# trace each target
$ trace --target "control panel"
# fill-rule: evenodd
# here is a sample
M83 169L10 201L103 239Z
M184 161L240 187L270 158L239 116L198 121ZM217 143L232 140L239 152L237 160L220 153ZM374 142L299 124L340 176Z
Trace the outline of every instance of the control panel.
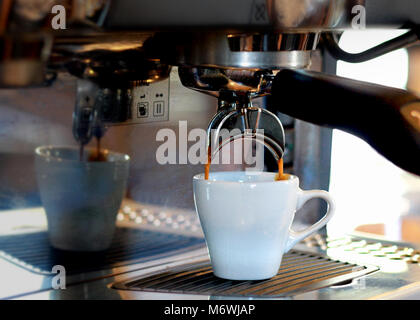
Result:
M133 123L144 123L164 121L169 121L169 79L168 79L151 84L135 87L132 92L131 117L125 122L126 124Z

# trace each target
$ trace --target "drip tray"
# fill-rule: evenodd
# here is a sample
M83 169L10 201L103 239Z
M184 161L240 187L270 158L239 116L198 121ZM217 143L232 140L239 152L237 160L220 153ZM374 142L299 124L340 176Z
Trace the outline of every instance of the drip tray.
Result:
M66 274L71 275L89 272L105 270L137 263L141 263L192 251L204 247L204 239L200 238L132 228L120 227L116 229L113 241L109 249L101 252L74 252L58 250L51 247L48 238L48 233L45 231L4 236L0 236L0 257L34 273L49 275L55 275L51 271L54 265L63 265L66 269Z
M271 298L284 297L349 282L355 279L378 270L378 268L371 266L366 266L333 260L323 255L294 250L284 255L282 264L277 275L269 280L253 281L237 281L221 279L213 275L211 266L208 262L179 267L157 274L142 278L114 284L112 288L124 290L147 291L178 294L191 294L215 296L242 297Z

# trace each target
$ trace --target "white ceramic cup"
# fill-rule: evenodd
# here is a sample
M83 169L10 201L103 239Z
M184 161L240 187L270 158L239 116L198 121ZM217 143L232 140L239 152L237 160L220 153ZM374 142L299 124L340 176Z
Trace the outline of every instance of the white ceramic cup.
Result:
M289 180L281 181L275 181L275 173L262 172L257 174L251 174L244 172L210 172L209 180L205 180L203 174L196 175L193 179L194 199L196 208L204 234L214 274L221 278L236 280L259 280L271 278L276 275L280 266L283 254L290 250L295 244L321 228L329 221L334 212L334 202L328 192L320 190L303 191L299 187L299 181L298 177L291 175ZM313 225L302 231L297 232L290 229L296 212L311 198L321 198L328 202L328 210L324 217Z
M112 152L107 152L107 162L91 162L79 160L79 148L73 147L42 146L35 149L35 166L38 185L42 203L46 212L50 242L53 247L64 250L77 251L101 251L107 249L112 241L115 228L116 216L120 207L125 191L128 177L129 165L129 155ZM84 154L86 159L92 150L86 147Z

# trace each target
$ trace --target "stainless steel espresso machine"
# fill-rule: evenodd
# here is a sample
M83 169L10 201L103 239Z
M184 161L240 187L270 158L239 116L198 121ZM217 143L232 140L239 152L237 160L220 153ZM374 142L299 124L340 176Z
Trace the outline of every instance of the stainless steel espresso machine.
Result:
M238 129L242 134L263 129L268 148L264 170L275 171L278 159L283 158L287 170L300 177L302 188L329 189L332 129L340 129L362 138L387 159L408 172L420 176L420 100L416 94L403 90L337 77L335 70L337 60L355 63L366 61L398 49L418 44L420 33L420 4L414 0L234 0L230 1L100 0L2 0L0 4L0 40L2 46L0 64L0 168L0 217L4 226L0 231L0 282L9 281L0 290L0 297L31 299L151 299L222 298L325 299L420 298L420 251L413 245L352 235L335 238L320 234L305 240L287 255L277 277L263 282L236 282L217 279L212 274L200 226L193 210L191 176L203 171L203 166L188 163L181 147L175 162L162 165L156 162L157 132L164 127L180 132L182 126L207 129L209 146L214 138L212 129ZM33 149L44 144L87 146L100 138L104 147L129 154L132 158L128 191L117 219L118 231L113 246L107 252L93 255L61 252L48 247L45 219L34 176ZM349 53L340 48L338 41L344 30L370 28L406 29L404 34L363 52ZM311 203L298 214L296 227L318 219L325 210L323 203ZM52 287L54 265L63 265L67 271L65 290Z

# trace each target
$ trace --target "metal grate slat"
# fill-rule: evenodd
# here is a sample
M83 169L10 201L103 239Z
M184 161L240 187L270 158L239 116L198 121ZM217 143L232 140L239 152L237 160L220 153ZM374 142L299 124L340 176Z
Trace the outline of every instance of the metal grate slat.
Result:
M285 292L295 291L297 289L302 288L302 286L307 286L321 280L325 280L328 279L342 275L348 274L352 272L352 269L347 268L347 269L337 271L332 273L330 272L321 275L317 275L317 277L312 279L307 279L303 282L296 281L296 283L272 291L267 294L279 295Z
M138 281L135 281L132 283L127 284L131 287L144 286L152 286L156 285L157 286L165 283L166 282L173 280L175 281L180 278L186 277L191 274L194 275L200 272L202 272L206 270L210 270L212 268L209 266L205 266L207 267L196 269L192 269L188 271L188 268L186 271L178 273L167 272L149 277Z
M0 236L0 257L33 272L45 274L51 274L51 270L54 265L63 265L66 269L66 273L70 275L75 274L108 269L140 262L150 261L159 257L170 256L175 254L188 252L205 246L204 239L200 238L154 231L133 228L121 227L116 229L114 238L110 248L105 251L92 253L76 252L69 252L55 249L50 246L47 231Z
M333 260L324 255L308 253L297 251L292 251L285 255L277 275L270 279L258 281L238 281L222 279L215 276L209 263L178 267L163 273L123 283L116 283L112 287L119 289L186 294L197 294L215 296L242 297L261 297L265 298L280 297L325 287L365 275L379 269L371 266L361 266L345 262Z
M321 269L317 269L301 273L294 274L293 276L288 277L284 277L280 279L276 279L271 283L266 286L257 288L251 288L251 290L245 290L240 292L240 294L255 295L265 295L277 290L277 288L285 288L291 284L302 283L314 279L320 279L321 276L327 274L332 274L336 271L348 270L347 268L342 266L331 266Z
M324 264L320 266L318 265L305 268L303 273L301 269L293 270L293 272L285 273L279 272L276 276L271 279L259 282L254 285L250 286L245 285L241 287L235 287L235 288L223 293L230 294L237 294L235 293L244 294L248 294L259 289L273 286L279 283L284 283L303 276L308 275L315 274L321 270L328 270L331 268L336 268L339 266L335 263L330 264Z

